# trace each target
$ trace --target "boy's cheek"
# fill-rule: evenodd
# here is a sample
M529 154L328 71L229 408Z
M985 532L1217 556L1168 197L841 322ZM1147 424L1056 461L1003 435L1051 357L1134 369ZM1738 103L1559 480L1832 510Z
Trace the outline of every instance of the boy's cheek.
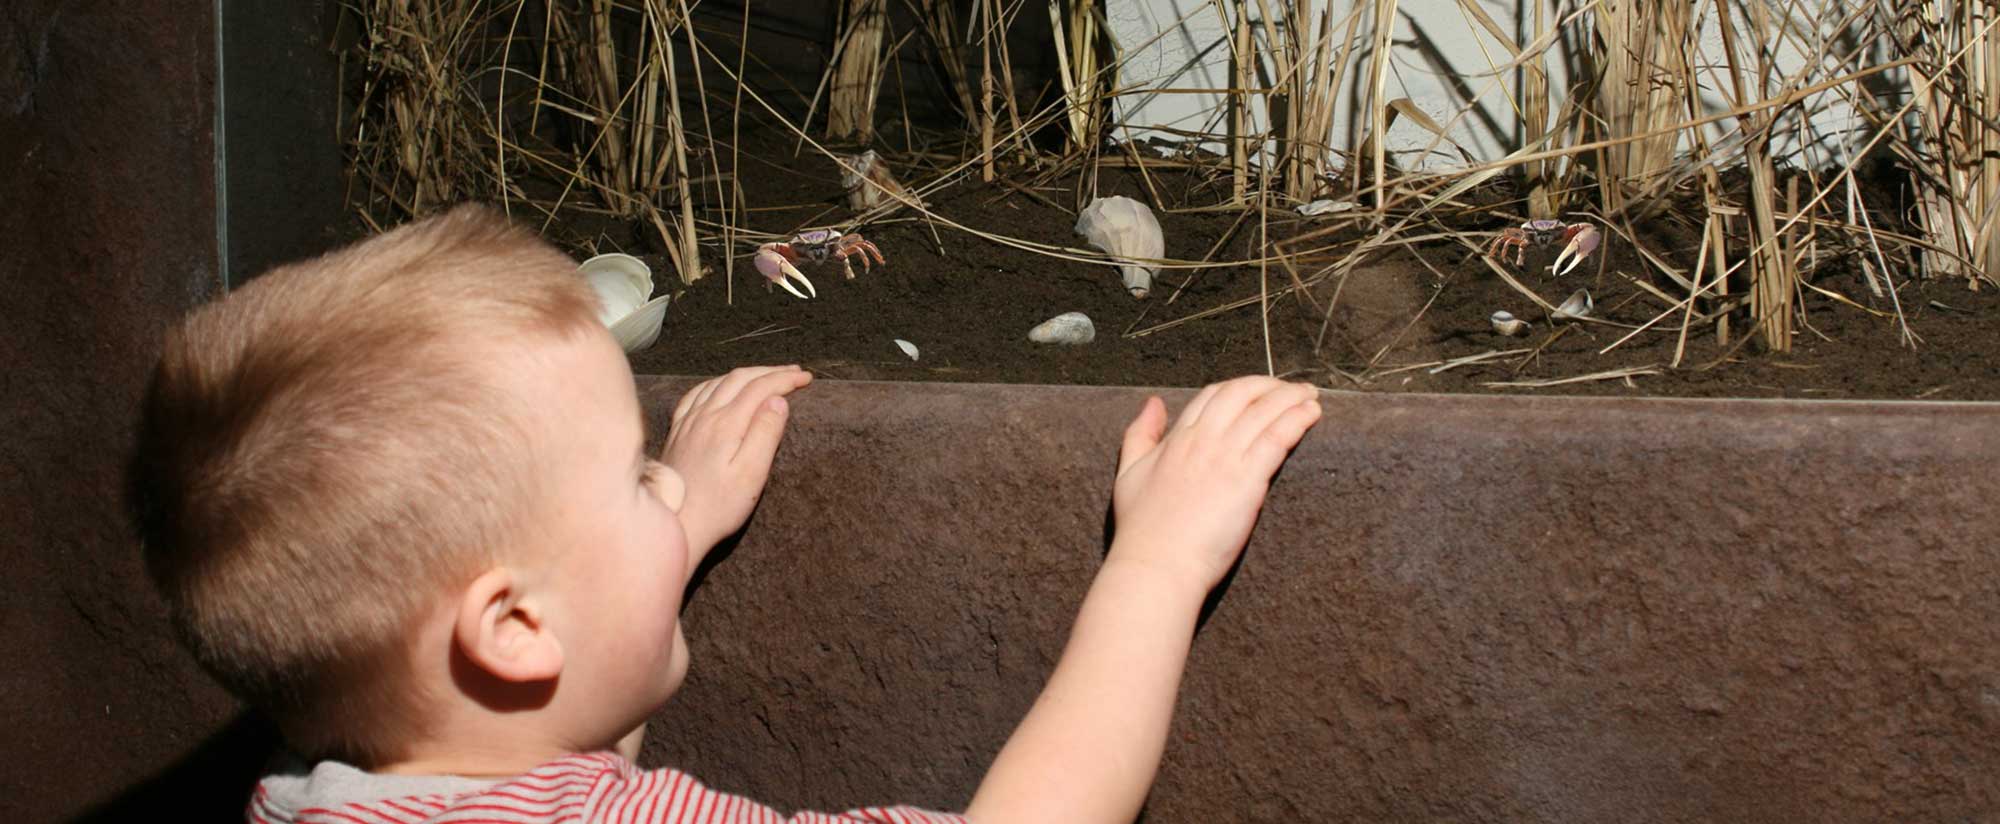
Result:
M682 685L690 665L690 652L681 625L677 622L673 632L670 653L668 658L667 691L669 698Z

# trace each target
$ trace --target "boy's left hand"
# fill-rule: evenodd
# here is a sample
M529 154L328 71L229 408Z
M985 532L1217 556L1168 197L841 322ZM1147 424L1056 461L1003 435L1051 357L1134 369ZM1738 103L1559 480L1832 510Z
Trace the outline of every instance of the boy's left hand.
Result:
M794 366L742 367L689 390L678 403L660 459L683 477L686 492L680 515L692 552L698 557L745 524L763 489L789 413L784 396L812 382L812 374Z

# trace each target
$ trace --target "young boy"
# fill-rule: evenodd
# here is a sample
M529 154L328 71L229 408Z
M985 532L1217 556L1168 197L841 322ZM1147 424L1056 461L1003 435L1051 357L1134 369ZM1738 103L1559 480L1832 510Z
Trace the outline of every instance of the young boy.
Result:
M316 765L263 780L246 813L255 822L602 821L777 822L781 814L673 771L633 767L645 722L679 687L689 662L677 618L684 590L706 551L744 525L764 485L787 418L787 396L811 382L797 366L746 368L698 385L680 400L660 459L645 455L642 417L627 360L595 315L596 299L561 252L481 207L462 207L309 261L278 268L192 314L170 333L148 396L132 482L148 569L168 601L177 630L204 666L235 693L276 720L292 748ZM1151 397L1125 432L1113 494L1117 531L1048 685L986 774L962 817L979 823L1131 821L1156 773L1200 603L1243 548L1276 468L1321 413L1311 387L1253 376L1202 389L1169 430L1164 404ZM934 822L962 818L898 806L795 816L794 821Z

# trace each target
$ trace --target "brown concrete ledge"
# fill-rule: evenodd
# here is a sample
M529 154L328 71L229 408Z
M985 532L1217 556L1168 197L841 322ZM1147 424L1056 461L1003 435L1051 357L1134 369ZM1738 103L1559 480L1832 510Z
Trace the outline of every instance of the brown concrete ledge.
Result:
M1990 820L2000 816L2000 559L1993 548L2000 531L2000 407L1970 404L1746 402L1327 394L1325 418L1280 475L1246 557L1198 637L1147 821L1769 821ZM1103 549L1117 437L1145 393L1122 388L821 382L801 394L766 497L741 539L709 571L685 615L695 663L684 692L651 726L647 756L691 770L715 786L786 806L822 808L889 802L960 806L1043 682ZM657 434L688 379L640 379ZM1165 393L1176 411L1191 391Z

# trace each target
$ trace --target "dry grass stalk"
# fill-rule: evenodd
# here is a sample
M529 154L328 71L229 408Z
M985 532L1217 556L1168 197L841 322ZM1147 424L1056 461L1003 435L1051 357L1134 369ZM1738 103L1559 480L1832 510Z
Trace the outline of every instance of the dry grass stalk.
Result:
M1790 352L1793 327L1793 300L1798 291L1798 275L1782 246L1775 220L1776 175L1770 148L1773 125L1784 109L1753 112L1738 121L1743 140L1743 156L1751 178L1750 253L1751 307L1759 338L1769 351ZM1725 0L1716 0L1717 20L1736 105L1770 98L1768 81L1773 71L1769 51L1759 45L1777 42L1777 32L1764 4L1747 3L1752 36L1747 49L1755 54L1755 62L1747 66L1742 54L1745 44L1736 29L1736 22Z
M998 0L975 0L977 5L982 59L978 118L981 137L981 178L983 182L992 182L995 178L994 136L996 119L993 107L994 84L992 74L992 39L986 36L989 28L987 21L993 18L993 8Z
M663 157L655 166L662 169L670 160L679 203L678 224L673 232L664 232L661 236L683 284L691 284L707 273L700 261L689 170L687 164L688 143L681 108L681 93L674 58L667 39L674 27L685 28L691 40L692 36L688 6L681 0L674 15L665 6L666 0L646 0L647 19L652 29L659 33L653 41L652 61L662 67L657 71L667 78L667 145L662 150ZM660 172L654 171L647 192L656 191ZM701 78L696 58L696 80L699 88ZM700 96L706 118L706 94Z
M1973 0L1927 0L1897 6L1889 25L1899 46L1922 61L1911 69L1917 112L1913 157L1922 172L1915 177L1919 192L1918 213L1932 236L1947 244L1945 249L1922 251L1925 271L1933 276L1965 277L1972 289L2000 259L2000 232L1995 229L1996 210L2000 210L2000 43L1993 32L1996 16L1992 4Z
M1275 143L1276 167L1284 196L1295 201L1309 201L1321 196L1333 161L1331 137L1338 93L1357 44L1361 7L1352 7L1344 20L1345 34L1338 38L1332 36L1334 22L1330 7L1323 9L1316 27L1313 20L1316 4L1305 0L1282 0L1275 15L1268 0L1254 0L1255 17L1263 22L1265 33L1261 46L1250 30L1253 0L1238 0L1235 4L1236 34L1240 55L1232 97L1241 98L1256 91L1266 94L1269 138ZM1267 61L1271 72L1263 90L1252 89L1250 72L1262 72ZM1248 132L1247 115L1237 133Z
M948 87L967 123L977 123L980 111L969 74L966 35L958 19L960 2L956 0L917 0L913 9L926 35L937 52ZM972 0L978 8L974 14L982 13L987 0Z
M385 50L385 66L427 66L424 76L435 80L421 98L404 98L402 92L386 95L381 118L394 128L398 156L414 159L389 168L421 171L406 196L394 178L379 189L397 210L411 215L464 199L497 199L531 207L546 216L545 231L572 203L573 190L593 192L605 212L655 224L684 283L700 276L686 154L687 142L679 111L679 81L668 39L686 22L686 6L678 0L642 0L637 10L605 0L545 3L539 31L523 34L524 0L503 4L385 1L359 10L369 30L393 38L368 46ZM553 203L531 201L517 179L539 175L563 184ZM371 180L382 176L369 147L357 141L352 160L359 176ZM531 76L513 63L514 46L525 39L536 48L520 50L539 67ZM681 210L670 223L659 214L662 192L673 192ZM468 79L499 75L499 94L488 98ZM533 78L527 89L505 83L509 76ZM405 110L426 119L402 126ZM621 38L637 47L621 54ZM491 163L474 163L473 155L491 158ZM383 89L414 88L406 81ZM448 151L426 148L441 140ZM568 146L552 145L566 133Z
M1387 104L1386 87L1394 33L1397 0L1375 0L1371 17L1373 48L1368 112L1371 118L1370 134L1372 141L1372 151L1368 152L1373 172L1371 188L1374 193L1378 222L1387 210L1388 202L1385 184L1387 131L1389 108Z
M1250 138L1250 93L1254 74L1252 66L1257 56L1252 49L1251 27L1246 5L1238 2L1232 30L1231 68L1234 88L1230 96L1230 128L1228 136L1230 151L1232 203L1246 203L1250 173L1247 155L1247 149Z
M1542 52L1538 52L1524 67L1523 100L1524 134L1530 144L1540 143L1551 127L1549 122L1551 89ZM1529 217L1535 219L1552 219L1561 212L1551 185L1550 173L1555 161L1537 160L1526 165L1524 171L1527 187L1527 209ZM1535 0L1534 5L1534 28L1536 32L1547 31L1546 4Z
M670 43L676 31L686 24L685 7L670 7L667 0L641 0L636 26L622 26L613 15L625 9L609 0L585 0L574 8L551 3L550 39L572 44L574 76L568 79L568 96L579 104L580 139L573 147L575 173L613 214L653 226L682 283L691 283L702 276L687 164L687 139L680 108L679 78ZM670 190L680 207L671 220L660 212L661 195ZM636 46L629 54L620 54L618 39L629 30Z
M844 6L845 18L831 67L832 86L828 102L826 135L830 139L865 143L872 139L874 115L884 68L884 50L887 34L886 0L847 0Z
M1518 66L1524 76L1520 100L1513 108L1522 122L1524 146L1540 146L1553 141L1566 128L1580 117L1583 108L1574 100L1568 99L1553 112L1555 119L1551 122L1553 94L1546 67L1547 52L1557 41L1551 22L1547 18L1548 5L1540 0L1535 0L1532 45L1526 48L1516 43L1509 31L1493 20L1479 0L1458 0L1459 9L1505 49L1510 59L1508 66ZM1552 219L1561 215L1570 185L1567 178L1574 173L1574 165L1566 157L1529 159L1521 163L1527 194L1526 210L1530 219ZM1444 129L1436 129L1439 140L1449 140ZM1453 118L1454 123L1467 113L1462 112Z
M1068 0L1065 11L1065 0L1050 0L1049 11L1055 39L1059 76L1064 94L1071 151L1094 151L1109 114L1109 100L1115 89L1116 61L1112 60L1108 34L1103 30L1100 0Z
M1625 380L1629 384L1632 377L1661 374L1661 369L1657 366L1645 366L1610 370L1564 378L1528 381L1514 381L1486 382L1481 385L1492 388L1541 388L1578 383L1612 380Z
M1694 70L1689 58L1695 31L1695 3L1651 0L1603 0L1594 17L1600 79L1589 101L1606 137L1642 136L1638 141L1608 147L1597 176L1606 211L1623 212L1628 197L1640 191L1657 190L1662 178L1674 168L1681 133L1680 116L1687 110L1694 86Z
M490 191L466 166L484 154L488 129L472 98L466 71L487 61L478 41L461 35L464 21L481 17L484 5L470 0L370 0L353 8L362 23L362 37L351 52L360 58L364 77L347 139L354 167L375 195L403 217L415 217ZM394 222L394 216L383 216L382 223Z

